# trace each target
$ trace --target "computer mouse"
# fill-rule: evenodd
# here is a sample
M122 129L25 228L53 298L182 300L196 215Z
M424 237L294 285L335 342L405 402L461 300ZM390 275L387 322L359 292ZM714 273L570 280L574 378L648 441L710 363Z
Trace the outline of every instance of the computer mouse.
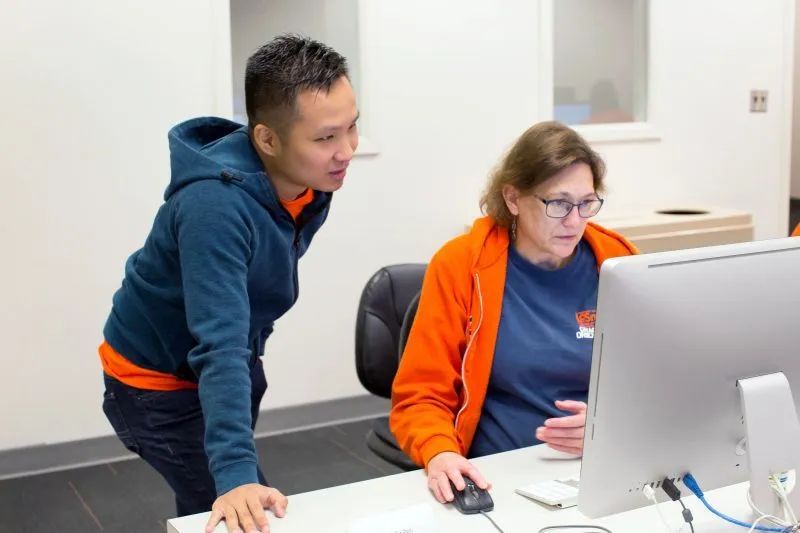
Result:
M463 491L458 491L452 481L450 482L454 497L453 505L463 514L475 514L484 511L491 511L494 506L491 496L487 490L482 489L476 485L472 479L464 474L465 487Z

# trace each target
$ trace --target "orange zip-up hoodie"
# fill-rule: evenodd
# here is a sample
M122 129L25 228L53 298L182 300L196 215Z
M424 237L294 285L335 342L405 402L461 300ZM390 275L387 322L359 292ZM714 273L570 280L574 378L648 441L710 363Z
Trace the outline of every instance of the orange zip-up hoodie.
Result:
M448 242L434 256L428 266L422 288L419 305L393 386L390 426L401 448L415 463L426 467L430 459L441 452L450 451L466 456L471 444L479 421L491 371L503 299L509 241L508 230L497 226L491 217L482 217L475 222L470 232ZM637 254L634 246L621 236L590 222L583 234L600 264L607 258Z
M794 230L791 235L792 237L796 237L800 236L800 224L798 224L798 225Z

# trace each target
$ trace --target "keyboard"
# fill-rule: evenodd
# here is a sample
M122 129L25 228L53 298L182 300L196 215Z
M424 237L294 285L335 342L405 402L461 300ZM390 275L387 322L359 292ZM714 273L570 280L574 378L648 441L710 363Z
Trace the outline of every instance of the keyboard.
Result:
M579 482L579 478L565 478L535 483L517 488L514 491L521 495L540 502L552 507L563 508L571 507L577 505Z

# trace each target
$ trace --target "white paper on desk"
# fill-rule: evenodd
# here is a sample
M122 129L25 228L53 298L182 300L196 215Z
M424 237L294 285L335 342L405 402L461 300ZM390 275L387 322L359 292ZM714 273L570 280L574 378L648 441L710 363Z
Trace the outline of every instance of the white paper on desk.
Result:
M347 533L438 533L435 515L432 508L429 504L420 504L362 518L351 522L347 529Z

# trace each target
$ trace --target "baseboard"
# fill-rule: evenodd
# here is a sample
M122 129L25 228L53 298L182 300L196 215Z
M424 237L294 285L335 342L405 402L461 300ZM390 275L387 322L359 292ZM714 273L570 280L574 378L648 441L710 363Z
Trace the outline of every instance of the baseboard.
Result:
M114 435L77 441L0 451L0 480L21 477L136 458L125 449ZM255 432L256 438L383 416L389 412L389 401L380 397L366 395L262 411L259 417Z

